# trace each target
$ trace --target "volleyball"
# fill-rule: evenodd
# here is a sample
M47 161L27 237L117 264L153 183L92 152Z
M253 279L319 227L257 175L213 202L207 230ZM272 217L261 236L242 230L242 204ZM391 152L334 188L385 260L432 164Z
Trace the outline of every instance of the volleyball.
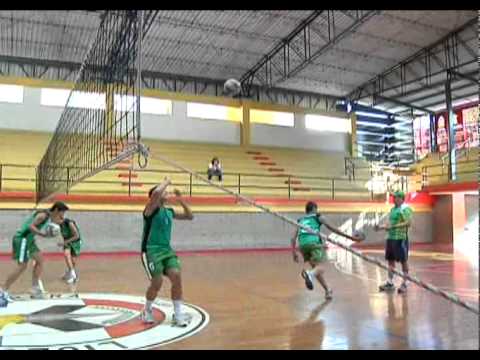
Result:
M47 224L46 231L47 237L56 237L60 234L61 230L59 225L51 222Z
M233 96L238 95L241 91L241 84L238 80L234 79L228 79L224 84L224 92L225 94Z

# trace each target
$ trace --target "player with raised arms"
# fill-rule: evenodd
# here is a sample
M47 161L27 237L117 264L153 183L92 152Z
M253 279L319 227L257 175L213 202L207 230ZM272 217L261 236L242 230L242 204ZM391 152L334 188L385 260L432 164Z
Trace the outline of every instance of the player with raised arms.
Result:
M171 180L167 178L162 183L149 190L149 200L143 212L142 258L142 262L148 277L150 280L150 284L146 292L146 304L141 316L144 323L154 323L155 319L153 315L152 306L155 299L162 286L163 276L168 277L172 285L171 294L174 309L173 324L176 326L184 327L188 325L191 319L182 310L182 294L181 271L180 261L171 246L171 238L173 219L182 220L193 220L193 215L191 209L181 198L180 190L174 189L175 196L175 200L183 209L183 213L177 213L171 207L166 207L167 203L172 203L171 198L168 198L166 189L171 184Z

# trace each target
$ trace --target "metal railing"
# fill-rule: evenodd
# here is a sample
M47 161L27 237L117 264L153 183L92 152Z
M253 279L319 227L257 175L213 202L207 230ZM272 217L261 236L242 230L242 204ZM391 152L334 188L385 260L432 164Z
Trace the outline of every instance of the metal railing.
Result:
M236 173L224 172L222 184L225 188L237 191L239 193L246 193L269 196L273 190L276 196L283 196L289 199L293 199L300 195L303 198L307 196L314 196L318 198L326 198L334 200L340 197L345 198L357 198L362 195L371 199L375 197L373 190L367 189L365 185L371 178L357 178L353 181L339 177L321 177L281 174L275 175L252 173ZM120 185L126 189L112 189L104 190L91 188L81 191L74 189L69 192L86 194L99 193L111 195L134 195L145 194L146 189L161 182L165 176L175 177L174 186L182 189L188 196L203 195L215 195L210 185L195 180L191 175L177 170L157 169L108 169L90 179L85 180L75 187L90 185ZM31 192L35 190L36 174L36 166L32 165L4 164L0 163L0 191L17 191L23 187L19 183L32 183ZM50 181L71 182L70 175L77 167L65 167L64 176ZM106 179L98 179L104 173L113 173ZM127 177L115 179L119 174L128 172ZM142 177L142 181L137 181L136 177ZM142 190L137 190L138 186L142 186Z

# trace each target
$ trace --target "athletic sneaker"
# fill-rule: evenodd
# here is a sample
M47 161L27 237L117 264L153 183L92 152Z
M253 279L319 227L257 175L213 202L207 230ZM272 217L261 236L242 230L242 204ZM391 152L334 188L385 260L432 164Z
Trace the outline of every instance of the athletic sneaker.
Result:
M191 321L191 316L192 315L184 313L177 317L174 314L172 320L172 325L180 327L185 327L189 325Z
M77 282L77 276L70 276L70 277L66 279L67 284L73 284Z
M47 293L43 291L38 287L32 287L31 292L30 290L31 298L34 299L45 299L47 294Z
M387 282L386 283L380 286L379 287L379 291L394 291L395 289L395 287L393 283Z
M332 289L330 289L326 291L325 295L325 299L328 300L332 300L333 298L333 293Z
M398 291L399 294L403 294L407 292L407 285L404 283L402 283L400 287L399 287L397 291Z
M3 290L0 290L0 298L2 298L6 301L10 303L13 302L14 302L14 300L7 291Z
M149 324L155 323L156 321L152 311L147 311L149 310L144 309L141 314L141 318L142 322Z
M313 280L309 272L303 270L301 274L302 277L305 281L305 285L309 290L313 290Z

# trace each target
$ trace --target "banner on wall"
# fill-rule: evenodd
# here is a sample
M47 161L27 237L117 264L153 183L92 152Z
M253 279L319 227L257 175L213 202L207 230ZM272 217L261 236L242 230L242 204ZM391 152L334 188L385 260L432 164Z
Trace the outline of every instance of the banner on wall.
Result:
M469 106L457 107L454 111L454 117L453 121L455 129L454 130L456 146L457 149L468 147L478 147L479 145L478 123L479 119L479 105L467 105ZM437 148L439 152L448 152L448 147L449 132L448 125L448 112L443 112L435 115L435 121Z

